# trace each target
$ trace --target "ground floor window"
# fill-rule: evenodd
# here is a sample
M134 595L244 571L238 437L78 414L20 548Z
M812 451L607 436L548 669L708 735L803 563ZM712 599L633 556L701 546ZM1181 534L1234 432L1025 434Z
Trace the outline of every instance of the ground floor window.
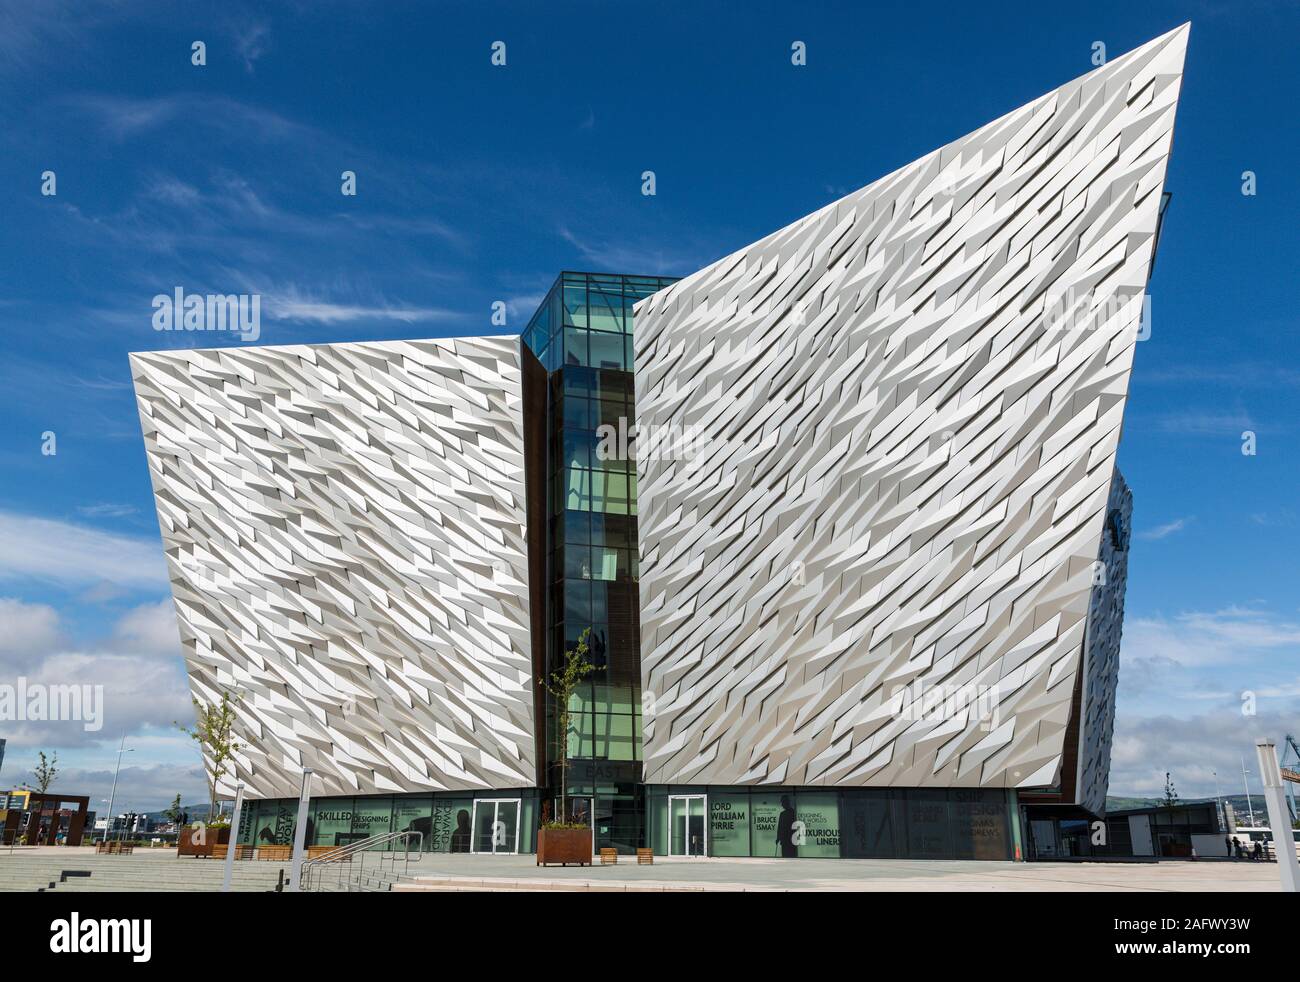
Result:
M655 786L646 789L650 848L662 855L834 858L1012 859L1011 814L1008 793L998 790L862 789L769 789L713 787Z
M495 792L365 796L325 796L313 798L309 805L306 846L342 846L390 831L419 831L423 851L444 853L495 852L530 852L535 849L537 816L537 790L529 788ZM257 846L292 845L297 818L298 798L247 801L240 816L238 842ZM474 823L476 814L480 823L476 832Z

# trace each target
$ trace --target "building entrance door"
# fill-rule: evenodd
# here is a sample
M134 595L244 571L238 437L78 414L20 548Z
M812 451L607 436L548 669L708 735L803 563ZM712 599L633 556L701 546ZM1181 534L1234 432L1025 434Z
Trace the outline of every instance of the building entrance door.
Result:
M707 856L707 797L702 795L669 796L669 856Z
M471 851L475 853L517 854L521 799L475 799L473 809Z

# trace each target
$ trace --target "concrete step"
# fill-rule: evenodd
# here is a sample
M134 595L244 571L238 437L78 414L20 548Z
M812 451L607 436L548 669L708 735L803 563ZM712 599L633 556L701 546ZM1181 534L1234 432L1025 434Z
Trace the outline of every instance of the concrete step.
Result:
M140 857L88 855L54 856L44 854L0 857L0 892L46 892L169 892L220 891L224 880L224 865L218 862L211 863L148 855ZM278 863L252 864L240 861L232 868L232 890L245 892L273 890L285 865ZM89 873L79 877L73 873Z
M634 893L651 893L680 892L697 893L712 889L724 889L697 884L672 884L657 882L645 883L574 880L523 879L416 876L404 880L394 886L393 892L444 892L448 891L499 892L528 892L563 891Z

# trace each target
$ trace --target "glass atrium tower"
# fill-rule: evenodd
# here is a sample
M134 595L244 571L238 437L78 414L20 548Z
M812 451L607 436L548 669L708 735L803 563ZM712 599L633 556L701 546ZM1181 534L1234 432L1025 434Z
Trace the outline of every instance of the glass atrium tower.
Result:
M530 496L545 497L544 573L533 594L544 597L545 625L539 667L547 676L589 629L589 659L595 667L571 702L571 724L567 740L569 817L592 821L597 845L630 850L644 843L641 779L642 741L636 486L632 324L634 303L675 282L671 278L563 272L523 332L525 403L533 413L545 406L544 481L530 486ZM542 785L551 791L552 807L558 808L559 775L554 708L548 695L537 716L545 722ZM532 380L544 374L544 392L534 393Z

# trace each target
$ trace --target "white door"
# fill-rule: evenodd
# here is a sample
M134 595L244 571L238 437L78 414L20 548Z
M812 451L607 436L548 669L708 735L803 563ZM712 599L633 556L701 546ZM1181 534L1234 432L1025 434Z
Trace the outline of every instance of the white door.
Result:
M704 856L708 855L707 830L707 797L702 795L675 795L669 797L669 856Z
M521 807L521 799L475 799L473 809L471 848L472 853L513 854L518 852L518 838Z

